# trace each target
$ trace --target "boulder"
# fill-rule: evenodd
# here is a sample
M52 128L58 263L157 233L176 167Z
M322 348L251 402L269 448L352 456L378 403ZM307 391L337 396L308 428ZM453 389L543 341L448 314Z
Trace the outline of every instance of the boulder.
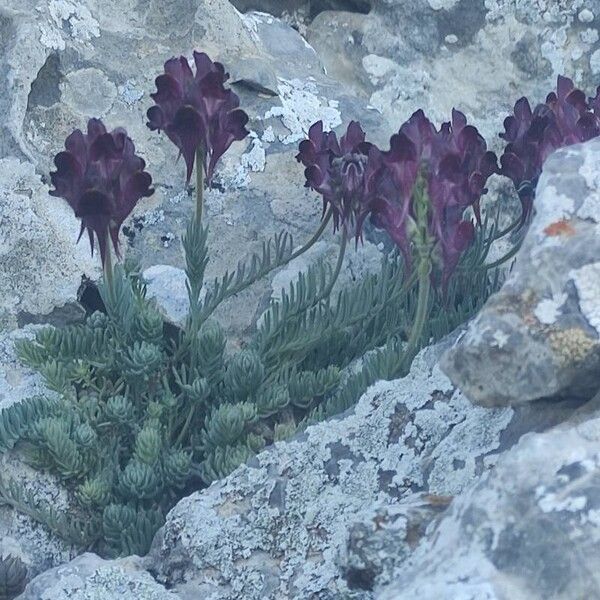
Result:
M153 580L152 576L140 567L138 557L130 557L116 561L107 561L91 553L84 553L68 564L51 569L34 579L27 587L24 593L19 596L19 600L176 600L178 596L170 592Z
M600 139L595 139L587 143L562 149L547 159L537 188L535 204L536 212L509 277L500 291L493 296L469 326L465 334L442 360L442 368L471 400L486 406L516 404L549 397L572 397L591 398L600 387L600 241L599 231L600 223Z
M599 597L600 541L600 462L598 456L600 437L600 413L597 408L586 416L542 434L526 434L518 445L501 456L493 469L457 499L439 524L430 531L426 542L419 547L395 577L393 583L375 596L379 600L432 600L440 598L473 598L479 600L563 600ZM384 554L396 549L390 546L382 550Z

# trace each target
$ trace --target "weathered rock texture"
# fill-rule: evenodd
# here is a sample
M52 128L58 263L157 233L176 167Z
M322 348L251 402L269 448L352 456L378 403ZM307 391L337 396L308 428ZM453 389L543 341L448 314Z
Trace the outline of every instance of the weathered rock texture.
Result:
M79 232L79 224L66 203L60 203L48 195L48 189L35 172L34 165L14 157L0 159L0 329L17 325L19 320L27 321L27 313L50 313L54 309L76 301L83 274L94 276L100 271L96 261L91 259L87 245L74 246Z
M125 126L148 164L157 190L154 196L141 202L124 228L122 237L126 250L141 261L144 268L158 264L183 267L180 239L193 212L193 199L184 188L184 164L176 161L177 149L163 136L146 129L145 114L152 102L149 96L166 59L179 54L190 56L193 49L202 50L225 64L249 117L252 134L245 142L235 144L224 158L213 188L206 193L206 219L210 226L211 259L207 271L208 281L234 267L239 259L260 248L264 240L285 228L294 233L298 244L309 238L320 222L321 201L304 188L303 168L293 159L299 141L313 122L322 118L330 128L356 118L376 133L382 126L378 114L326 76L317 54L294 29L267 14L242 15L226 0L192 0L136 2L53 0L45 2L6 0L0 8L0 57L2 64L2 87L12 90L0 100L5 117L0 128L0 156L16 156L26 162L22 168L38 183L22 190L12 173L14 161L0 165L8 196L11 221L1 221L9 236L0 241L0 274L9 269L11 287L0 290L0 309L6 310L14 325L21 311L45 313L75 297L82 275L97 276L97 260L81 262L89 251L83 243L75 250L77 226L60 199L49 198L34 169L47 181L53 155L61 149L65 137L76 127L83 127L90 116L101 117L109 127ZM268 293L268 283L248 289L217 314L229 333L235 334L252 324L258 304ZM25 204L34 203L35 235L13 205L24 195ZM3 255L4 239L10 249L28 244L27 252L17 257ZM54 249L49 243L57 235L54 213L66 216ZM14 272L31 274L27 277L15 277Z
M439 525L403 568L393 585L376 597L382 600L432 600L440 598L490 600L569 600L577 598L600 598L600 462L598 452L600 437L600 413L596 412L581 421L558 427L544 434L527 434L519 444L500 458L494 468L479 483L457 498ZM388 546L383 553L393 551L393 546Z
M496 138L504 117L519 96L527 95L541 102L555 84L557 74L567 74L590 91L595 89L600 71L600 47L597 26L600 9L599 0L394 0L373 0L370 14L351 12L321 12L309 26L307 37L331 75L369 100L395 128L416 109L423 107L434 121L448 120L453 105L463 110L492 144Z
M510 276L500 291L490 299L463 336L444 358L443 369L470 399L485 405L515 404L545 397L566 396L591 397L600 387L600 179L600 139L561 150L548 159L538 185L535 203L536 213Z
M118 600L176 600L177 596L155 582L151 575L140 567L140 561L136 556L117 561L106 561L94 554L86 553L81 555L68 564L48 571L35 579L19 597L20 600Z
M510 408L489 409L472 406L441 372L436 362L447 343L422 351L406 379L375 384L351 411L340 418L313 426L297 439L271 447L224 480L181 501L169 514L165 525L155 539L150 555L135 568L148 571L176 597L188 600L206 597L214 600L300 598L374 598L374 588L390 583L443 509L496 463L500 454L515 443L524 431L543 430L571 415L572 406L542 405L531 411L529 404L517 410ZM110 574L96 582L96 570L74 564L54 571L31 583L24 598L40 598L32 590L42 589L41 581L53 581L56 591L69 583L75 569L79 588L69 598L117 599L115 592L100 592L107 578L122 578L123 561L102 563Z

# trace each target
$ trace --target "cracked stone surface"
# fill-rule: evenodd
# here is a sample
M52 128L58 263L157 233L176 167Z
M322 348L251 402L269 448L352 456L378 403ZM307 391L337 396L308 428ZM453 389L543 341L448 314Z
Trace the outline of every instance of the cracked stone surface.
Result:
M589 398L600 388L600 231L600 141L595 140L558 151L547 160L536 191L535 215L510 275L500 291L492 297L469 326L465 334L442 360L442 368L470 399L484 405L516 404L542 398L563 396Z
M31 581L23 598L46 600L41 591L50 580L50 590L63 590L76 583L71 599L117 600L118 592L105 584L107 580L129 581L134 588L152 572L157 584L156 592L187 600L205 597L213 600L347 597L367 600L375 597L376 590L393 583L407 560L451 504L491 469L524 432L545 430L571 416L574 405L541 404L532 411L529 405L491 409L473 406L441 372L437 361L451 339L421 352L407 377L391 382L380 382L371 387L354 409L336 419L310 427L295 440L275 444L222 481L177 503L156 537L149 555L127 571L122 560L102 562L95 558L79 559ZM101 565L103 576L96 576Z
M303 169L294 158L297 144L312 123L322 117L333 128L352 119L361 119L374 133L385 128L377 112L326 75L318 55L299 33L284 22L264 13L241 14L226 0L152 0L146 3L85 0L52 0L48 2L6 0L0 8L0 56L4 86L12 91L0 100L5 118L0 128L0 158L12 157L0 165L0 223L8 233L7 248L28 244L28 251L18 260L3 256L4 239L0 237L0 275L3 268L31 274L25 278L11 277L15 289L0 289L0 309L10 327L19 324L19 310L41 315L68 301L74 301L82 274L94 279L100 273L84 242L76 249L77 224L61 201L47 196L48 175L54 154L61 150L64 138L76 127L83 127L90 116L102 117L109 127L126 126L153 177L157 193L139 203L122 232L125 253L141 261L143 269L159 264L183 268L181 238L193 210L193 190L184 189L184 164L177 160L177 150L164 136L147 130L145 114L152 102L149 96L166 59L179 54L190 56L195 48L226 64L234 88L250 118L251 135L243 142L234 144L222 162L213 187L205 195L206 222L210 225L211 258L206 275L209 281L234 267L239 259L261 248L262 242L284 228L292 232L297 245L310 238L320 220L321 200L304 188ZM236 335L252 324L257 305L269 298L269 282L247 289L216 314L230 334ZM28 200L12 173L16 156L33 181ZM35 219L35 237L14 206L19 201L33 204L31 219ZM33 294L29 280L45 277L38 294ZM56 249L50 248L50 240L58 234ZM66 223L59 232L55 221ZM326 240L335 240L329 231Z
M597 409L583 419L574 420L545 433L525 435L518 445L503 455L492 470L453 503L448 512L396 576L394 583L377 595L378 600L401 600L447 598L473 598L479 600L569 600L573 598L597 598L600 582L598 576L600 565L600 460L598 452L600 437L600 413Z

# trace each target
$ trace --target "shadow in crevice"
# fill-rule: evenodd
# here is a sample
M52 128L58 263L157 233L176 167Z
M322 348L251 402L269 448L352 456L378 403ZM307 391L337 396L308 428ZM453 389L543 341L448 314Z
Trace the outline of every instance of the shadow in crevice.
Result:
M320 13L326 11L339 11L363 14L368 14L372 9L371 0L260 0L231 0L232 4L241 12L258 11L269 13L277 17L296 12L304 14L307 22L311 21Z
M48 107L53 105L60 101L61 96L60 89L60 83L63 77L60 68L60 60L58 54L54 53L49 55L44 64L40 69L35 79L32 83L28 99L27 109L30 110L38 106L44 107Z

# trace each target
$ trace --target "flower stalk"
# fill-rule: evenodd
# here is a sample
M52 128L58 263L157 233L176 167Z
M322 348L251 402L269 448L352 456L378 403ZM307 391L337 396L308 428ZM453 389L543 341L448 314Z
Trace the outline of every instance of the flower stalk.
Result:
M114 302L115 297L113 272L112 255L111 249L107 238L106 247L105 258L103 266L104 278L105 276L107 290L110 301ZM108 239L108 232L106 236Z
M414 222L416 226L414 234L414 250L417 261L417 272L418 294L416 311L410 334L406 345L404 363L408 368L419 349L430 307L431 278L432 264L432 252L435 241L429 233L428 227L430 208L430 200L422 174L418 175L414 193L414 199L413 203L415 215Z
M204 171L205 153L201 142L196 149L196 219L199 225L202 221L204 194Z

